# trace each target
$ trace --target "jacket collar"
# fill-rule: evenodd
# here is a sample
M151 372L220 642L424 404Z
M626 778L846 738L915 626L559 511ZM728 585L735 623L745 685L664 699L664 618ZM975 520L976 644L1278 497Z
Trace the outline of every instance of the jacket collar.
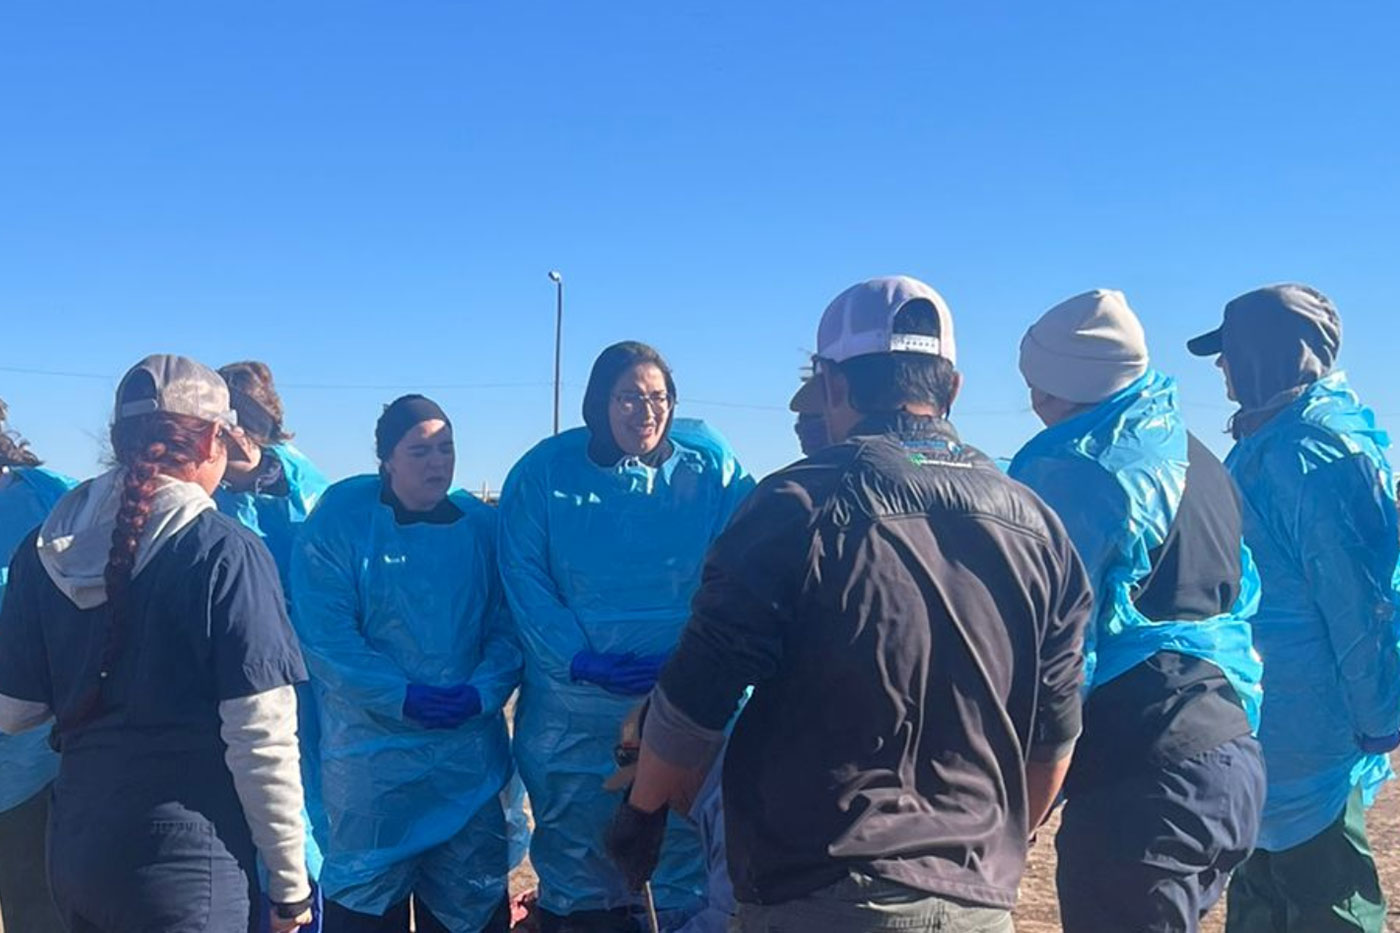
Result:
M958 434L952 423L943 417L917 415L903 411L867 415L852 432L852 437L879 435L893 435L902 440L940 440L956 446L960 440Z

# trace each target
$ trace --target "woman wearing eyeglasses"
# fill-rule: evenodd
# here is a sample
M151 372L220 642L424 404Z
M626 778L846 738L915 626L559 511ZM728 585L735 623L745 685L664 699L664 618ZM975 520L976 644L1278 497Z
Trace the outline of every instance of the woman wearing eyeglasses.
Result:
M602 788L614 768L613 747L624 717L652 687L685 622L707 549L753 484L721 437L700 423L675 421L676 387L670 368L653 348L630 341L607 348L595 362L583 403L585 426L542 441L513 468L502 493L500 556L503 580L526 652L525 674L516 721L515 754L531 800L535 822L530 859L540 878L541 930L634 931L639 903L603 850L602 835L621 797ZM673 818L653 887L658 909L674 924L702 903L705 861L693 828Z

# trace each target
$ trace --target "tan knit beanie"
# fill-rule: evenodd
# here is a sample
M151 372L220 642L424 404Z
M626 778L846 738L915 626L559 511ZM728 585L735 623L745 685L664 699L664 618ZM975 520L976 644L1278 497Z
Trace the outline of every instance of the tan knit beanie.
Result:
M1120 291L1099 289L1075 296L1051 308L1027 332L1020 346L1020 369L1028 385L1060 399L1083 404L1098 403L1126 387L1145 374L1149 361L1143 327Z

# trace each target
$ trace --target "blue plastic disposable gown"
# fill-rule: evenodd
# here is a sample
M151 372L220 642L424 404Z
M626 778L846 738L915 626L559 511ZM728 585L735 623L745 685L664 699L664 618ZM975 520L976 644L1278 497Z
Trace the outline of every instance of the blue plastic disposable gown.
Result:
M707 884L704 905L678 929L676 933L725 933L729 928L731 919L738 909L728 869L722 802L723 752L715 760L692 805L688 817L695 825L704 849Z
M1316 383L1292 405L1236 445L1225 463L1243 492L1246 538L1259 564L1264 594L1254 622L1254 639L1264 662L1265 705L1259 736L1267 765L1268 790L1259 840L1260 848L1277 852L1310 840L1338 818L1353 787L1360 786L1369 802L1391 771L1384 756L1362 756L1354 737L1388 735L1400 728L1400 662L1396 626L1397 521L1394 477L1384 455L1390 441L1348 386L1344 374L1335 372Z
M509 853L501 794L512 773L503 707L519 681L521 659L499 580L496 557L496 511L460 490L450 496L465 516L452 524L397 524L391 507L382 502L379 476L360 476L332 485L304 526L294 548L291 571L293 614L321 709L322 798L330 829L321 882L327 897L352 910L378 915L414 891L451 929L474 930L483 927L506 893ZM405 719L402 707L409 682L445 687L468 682L480 692L484 712L457 729L431 730Z
M57 500L75 484L72 480L42 468L15 467L10 469L8 482L0 492L0 594L2 599L11 557L22 540L45 519ZM32 797L57 775L58 757L48 746L49 724L16 736L0 735L0 812L8 811Z
M309 459L291 444L280 444L266 451L280 461L287 486L286 496L217 489L213 497L220 511L235 518L261 538L273 556L290 606L290 563L295 536L330 483ZM307 831L306 844L307 864L313 880L319 879L328 828L320 801L319 747L320 727L313 689L307 684L298 687L298 721Z
M525 676L516 723L515 755L531 799L535 826L530 859L540 877L540 905L557 914L638 904L602 848L603 831L619 802L619 795L602 790L602 782L614 771L613 750L623 718L640 700L569 679L570 661L579 650L652 654L673 651L684 625L706 551L754 483L720 436L702 425L678 420L671 430L674 454L657 469L630 460L606 469L587 458L588 430L576 429L541 442L512 469L503 489L500 556L504 581L525 651ZM696 909L703 900L706 861L693 826L673 814L653 887L659 908L679 914Z
M1250 622L1260 598L1259 575L1242 541L1241 593L1231 612L1203 621L1148 620L1133 604L1136 587L1151 571L1150 553L1164 543L1184 492L1188 458L1188 434L1179 413L1175 381L1151 370L1141 379L1094 407L1039 433L1018 453L1009 470L1011 476L1034 489L1060 516L1095 586L1097 621L1086 634L1086 683L1090 690L1110 681L1159 652L1172 651L1209 660L1225 672L1256 729L1260 718L1261 663L1252 643Z
M238 519L244 526L258 534L272 553L285 589L288 585L293 544L301 525L311 513L320 497L330 484L324 476L308 458L291 444L279 444L267 450L281 462L289 493L285 496L235 492L221 488L215 492L214 497L220 511Z

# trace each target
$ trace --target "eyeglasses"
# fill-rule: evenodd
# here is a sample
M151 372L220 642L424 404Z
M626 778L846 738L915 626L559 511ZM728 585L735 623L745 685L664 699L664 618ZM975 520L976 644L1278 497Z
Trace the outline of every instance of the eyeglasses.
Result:
M636 392L621 392L614 394L613 399L622 413L628 415L637 413L644 405L656 412L665 412L672 407L674 400L670 394L665 392L655 392L647 394Z

